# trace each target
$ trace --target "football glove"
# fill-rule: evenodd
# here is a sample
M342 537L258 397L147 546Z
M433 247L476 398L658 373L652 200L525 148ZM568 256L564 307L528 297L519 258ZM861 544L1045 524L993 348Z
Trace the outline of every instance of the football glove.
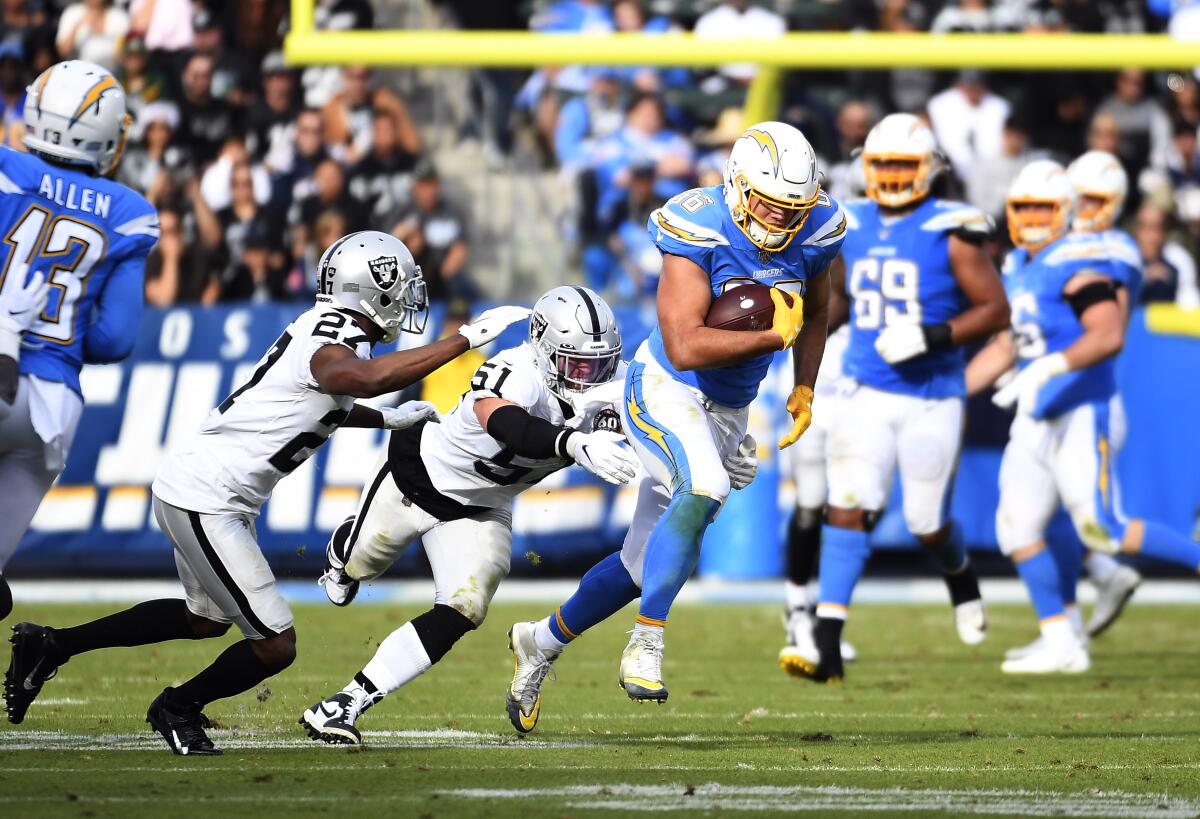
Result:
M50 287L42 273L36 271L23 287L15 284L10 284L0 299L0 354L17 360L22 333L30 328L39 318L47 303Z
M381 407L380 411L383 417L383 429L394 430L400 430L408 428L426 420L433 423L440 423L440 416L433 404L423 401L408 401L396 407Z
M628 448L621 444L625 439L623 435L608 431L596 431L589 433L576 432L567 438L565 446L568 453L575 462L589 472L614 485L626 484L636 476L638 469L638 460Z
M906 324L890 325L880 332L874 344L876 351L886 363L895 364L909 360L932 350L950 346L950 327L944 323L926 325Z
M779 442L778 446L781 450L795 443L804 433L811 424L811 405L814 395L811 387L801 385L794 388L789 397L786 406L787 410L793 419L793 424L791 429Z
M995 405L1007 409L1015 404L1018 413L1030 413L1034 408L1040 391L1050 379L1068 372L1070 367L1063 353L1055 353L1037 358L1016 374L1009 383L994 394L992 400Z
M503 306L490 309L483 313L474 321L459 328L458 332L467 339L471 348L476 348L494 340L511 324L527 319L532 312L529 308L514 306Z
M783 342L782 350L789 349L795 342L803 326L803 300L801 296L773 287L770 294L775 307L774 311L772 328L781 338Z
M746 434L740 443L738 449L724 460L723 465L729 475L732 487L738 490L745 488L754 480L758 468L757 445L755 440L750 434Z

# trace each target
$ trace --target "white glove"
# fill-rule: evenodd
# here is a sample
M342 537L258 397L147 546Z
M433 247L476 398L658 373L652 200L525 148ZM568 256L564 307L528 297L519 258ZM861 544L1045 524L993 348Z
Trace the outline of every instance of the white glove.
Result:
M723 465L729 475L732 487L739 490L749 485L755 478L758 466L757 449L757 444L755 440L750 434L746 434L740 443L737 451L726 458Z
M896 364L911 359L924 353L929 349L923 327L918 324L898 324L888 326L879 333L874 344L877 353L889 364Z
M400 430L408 428L426 420L433 423L440 423L440 417L435 407L431 403L423 401L408 401L396 407L381 407L380 411L383 417L384 429L393 430Z
M589 433L575 432L568 437L566 443L567 452L575 462L589 472L612 484L619 485L626 484L636 476L638 468L638 460L628 448L620 443L625 440L623 435L608 431L598 431Z
M1050 379L1068 372L1071 368L1062 352L1036 358L1023 369L1005 386L994 394L992 400L995 405L1007 409L1016 404L1017 412L1028 413L1033 410L1039 392Z
M487 310L478 317L474 322L461 326L457 331L467 339L471 348L476 348L494 340L511 324L527 319L532 312L529 308L513 306L502 306Z
M19 337L21 333L29 329L39 318L47 303L49 291L49 285L41 272L36 272L23 287L13 281L0 298L0 331Z

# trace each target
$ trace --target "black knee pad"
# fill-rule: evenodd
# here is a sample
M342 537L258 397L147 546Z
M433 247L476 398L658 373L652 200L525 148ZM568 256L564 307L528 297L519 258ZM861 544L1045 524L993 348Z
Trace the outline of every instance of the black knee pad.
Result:
M411 622L431 662L436 664L461 637L476 627L472 621L453 607L436 603L432 609L414 618Z
M4 620L12 611L13 607L13 601L10 589L5 578L0 574L0 621Z

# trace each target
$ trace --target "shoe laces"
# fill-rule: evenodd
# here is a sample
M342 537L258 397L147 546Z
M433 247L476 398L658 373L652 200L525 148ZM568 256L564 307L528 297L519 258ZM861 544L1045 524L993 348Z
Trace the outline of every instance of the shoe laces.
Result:
M555 654L548 656L539 652L536 659L519 665L516 675L515 685L520 693L520 702L523 709L531 709L536 702L540 693L540 688L548 676L553 681L557 681L552 666L559 655Z
M636 649L634 653L635 669L637 676L647 679L658 679L661 675L661 667L664 649L663 638L644 631L633 633L633 641Z
M343 570L330 567L318 578L317 582L319 586L324 586L328 583L332 583L339 586L346 585L347 576Z

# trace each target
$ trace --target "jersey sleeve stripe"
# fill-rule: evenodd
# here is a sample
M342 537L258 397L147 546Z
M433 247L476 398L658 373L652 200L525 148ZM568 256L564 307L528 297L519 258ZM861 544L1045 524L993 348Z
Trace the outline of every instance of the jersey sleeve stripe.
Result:
M708 247L727 245L728 241L714 231L696 225L661 207L651 215L655 225L677 239L692 244Z
M11 194L18 194L22 193L21 187L15 183L12 179L2 172L0 172L0 193Z
M127 236L144 235L158 238L160 234L159 227L159 218L155 212L137 217L115 228L116 232Z
M840 205L827 221L806 240L804 244L816 246L827 246L835 242L847 231L847 219Z

